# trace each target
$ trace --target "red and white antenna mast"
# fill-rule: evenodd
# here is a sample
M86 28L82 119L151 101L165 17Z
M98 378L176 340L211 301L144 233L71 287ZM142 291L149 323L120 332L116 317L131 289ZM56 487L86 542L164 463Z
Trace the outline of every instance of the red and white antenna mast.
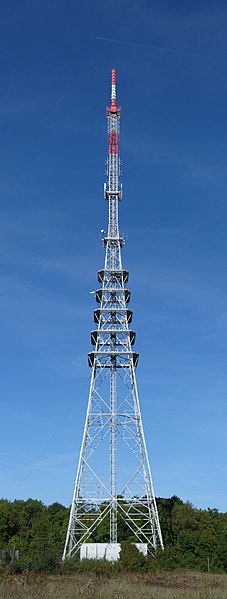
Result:
M107 124L108 132L108 145L107 168L107 181L104 185L104 196L109 202L109 216L108 237L115 237L119 234L118 225L118 202L122 197L122 185L120 182L120 160L119 151L120 129L121 107L117 107L116 102L116 69L112 68L111 89L111 105L106 107Z
M111 93L111 106L116 108L116 70L114 67L112 70Z

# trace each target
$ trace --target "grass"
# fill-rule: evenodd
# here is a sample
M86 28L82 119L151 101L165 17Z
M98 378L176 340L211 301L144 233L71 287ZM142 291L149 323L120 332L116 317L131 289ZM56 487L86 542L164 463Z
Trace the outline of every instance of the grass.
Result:
M81 598L88 599L227 599L227 576L181 571L183 572L167 572L138 574L132 573L126 574L120 573L110 577L103 575L97 575L93 573L66 575L58 576L41 574L5 575L0 576L0 599L77 599Z

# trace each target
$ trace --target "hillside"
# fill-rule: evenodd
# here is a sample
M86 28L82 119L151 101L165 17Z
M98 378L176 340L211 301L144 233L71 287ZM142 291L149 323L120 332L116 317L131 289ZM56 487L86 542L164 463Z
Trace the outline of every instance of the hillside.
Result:
M2 571L9 562L15 571L31 570L40 571L54 571L58 566L61 559L68 522L69 509L58 503L46 506L41 501L30 499L26 501L18 500L11 502L5 499L0 499L0 547L1 565ZM227 513L220 513L215 509L202 510L194 507L189 503L183 503L177 496L167 499L157 498L160 521L165 545L165 552L159 551L155 563L155 567L161 569L174 569L178 568L193 569L204 571L209 567L211 572L227 572ZM107 518L98 528L92 540L99 542L108 542L109 522ZM120 542L125 540L134 541L132 534L126 527L123 521L119 519L118 528ZM150 560L150 568L154 568L154 560Z

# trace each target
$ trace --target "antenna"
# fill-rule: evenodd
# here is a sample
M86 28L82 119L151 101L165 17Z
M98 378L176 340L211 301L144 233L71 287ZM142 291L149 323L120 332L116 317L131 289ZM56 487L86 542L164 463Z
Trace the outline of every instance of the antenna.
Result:
M122 198L119 148L121 108L116 104L116 69L113 67L111 77L111 105L106 108L108 139L107 178L104 188L104 196L108 203L108 229L102 240L105 248L104 268L98 271L98 280L99 286L95 293L98 306L94 311L94 320L96 327L91 333L91 343L94 349L88 353L88 363L91 370L91 379L87 410L64 551L63 560L71 557L80 551L81 557L104 557L114 559L119 556L122 525L125 539L126 531L134 539L140 549L155 555L157 547L163 548L163 544L140 408L136 377L136 371L139 355L134 349L136 334L131 328L133 313L129 306L131 294L127 286L129 274L122 266L121 249L125 242L119 231L118 214L119 202ZM99 537L100 524L105 520L109 522L109 534L106 543L99 543L97 548L95 542ZM123 524L119 527L120 520Z

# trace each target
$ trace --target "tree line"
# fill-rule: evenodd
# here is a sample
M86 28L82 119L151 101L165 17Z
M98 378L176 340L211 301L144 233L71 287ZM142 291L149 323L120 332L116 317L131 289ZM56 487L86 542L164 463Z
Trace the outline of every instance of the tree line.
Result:
M174 496L168 499L158 498L157 504L165 548L164 553L159 549L155 560L132 559L134 569L154 568L163 569L185 568L204 571L208 569L212 572L227 572L227 512L221 513L216 509L201 510L196 508L189 502L185 503L178 497ZM57 502L47 506L40 501L34 499L9 501L5 499L0 499L0 571L6 568L16 571L30 570L37 571L56 571L62 568L61 561L69 517L69 509ZM108 542L109 530L109 518L107 517L100 525L92 539L95 542ZM119 538L123 543L136 542L131 532L120 518L118 526ZM75 568L80 568L78 560L73 561ZM129 558L124 562L131 563ZM66 569L73 566L65 565Z

